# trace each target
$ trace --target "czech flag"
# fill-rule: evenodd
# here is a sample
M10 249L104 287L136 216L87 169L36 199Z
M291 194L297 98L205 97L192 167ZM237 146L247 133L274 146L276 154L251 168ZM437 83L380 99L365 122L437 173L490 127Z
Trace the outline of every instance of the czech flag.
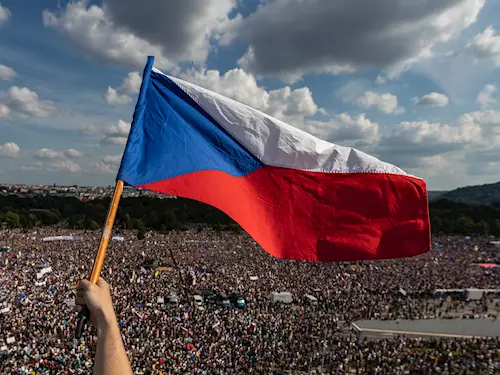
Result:
M147 63L133 121L117 179L135 187L201 201L222 210L238 223L269 253L277 258L319 261L352 261L409 257L429 251L431 247L430 230L426 186L424 181L358 150L329 143L243 104L179 79L167 75L153 67L154 58L150 57Z

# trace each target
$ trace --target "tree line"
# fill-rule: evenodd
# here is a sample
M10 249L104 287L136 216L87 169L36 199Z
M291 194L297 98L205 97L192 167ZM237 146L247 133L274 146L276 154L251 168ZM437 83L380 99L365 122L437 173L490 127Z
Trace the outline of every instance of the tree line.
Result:
M438 197L438 199L444 199L471 204L491 204L495 202L500 202L500 182L497 183L480 185L463 187L445 193Z
M200 224L208 225L217 230L230 230L239 232L241 228L224 213L212 207L196 201L181 198L173 199L161 199L149 197L140 197L136 198L123 198L120 203L114 228L137 230L141 238L146 230L166 232L173 230L181 230ZM43 196L28 198L22 198L15 196L0 196L0 226L4 228L16 228L31 229L38 226L58 226L67 228L96 230L102 227L106 216L110 199L106 198L83 202L75 198ZM433 234L493 235L500 236L500 203L488 205L473 205L445 200L430 201L430 215Z

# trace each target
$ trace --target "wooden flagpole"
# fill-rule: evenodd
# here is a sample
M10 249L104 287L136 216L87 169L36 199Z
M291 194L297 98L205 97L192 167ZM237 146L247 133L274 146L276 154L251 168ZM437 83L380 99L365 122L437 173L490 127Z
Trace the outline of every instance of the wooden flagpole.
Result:
M97 253L95 258L91 275L90 282L95 284L99 279L110 238L118 207L121 195L122 195L124 183L122 180L118 180L116 184L114 193L109 207L105 224ZM79 314L75 336L78 340L83 332L86 323L90 316L89 309L85 307Z

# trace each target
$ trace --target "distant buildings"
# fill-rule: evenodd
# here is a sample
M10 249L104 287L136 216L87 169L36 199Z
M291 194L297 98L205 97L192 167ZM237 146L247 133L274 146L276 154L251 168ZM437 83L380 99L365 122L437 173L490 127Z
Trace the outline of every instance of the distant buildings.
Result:
M73 197L83 201L88 201L105 197L111 197L115 187L91 187L69 186L41 185L1 184L0 185L0 194L5 196L10 195L21 197L30 198L37 196ZM157 193L146 190L138 189L128 186L123 189L123 197L141 197L139 196L156 197L161 199L170 198L176 198L176 197Z

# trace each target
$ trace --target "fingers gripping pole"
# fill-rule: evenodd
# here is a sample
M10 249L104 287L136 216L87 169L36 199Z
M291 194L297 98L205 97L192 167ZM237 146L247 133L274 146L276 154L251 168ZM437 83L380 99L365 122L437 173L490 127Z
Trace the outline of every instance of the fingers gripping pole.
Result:
M119 203L123 190L124 181L118 180L116 184L114 193L109 207L105 224L96 256L93 266L90 282L95 284L99 279L107 249L116 215ZM88 308L84 306L81 312L79 313L75 336L79 340L90 316Z

